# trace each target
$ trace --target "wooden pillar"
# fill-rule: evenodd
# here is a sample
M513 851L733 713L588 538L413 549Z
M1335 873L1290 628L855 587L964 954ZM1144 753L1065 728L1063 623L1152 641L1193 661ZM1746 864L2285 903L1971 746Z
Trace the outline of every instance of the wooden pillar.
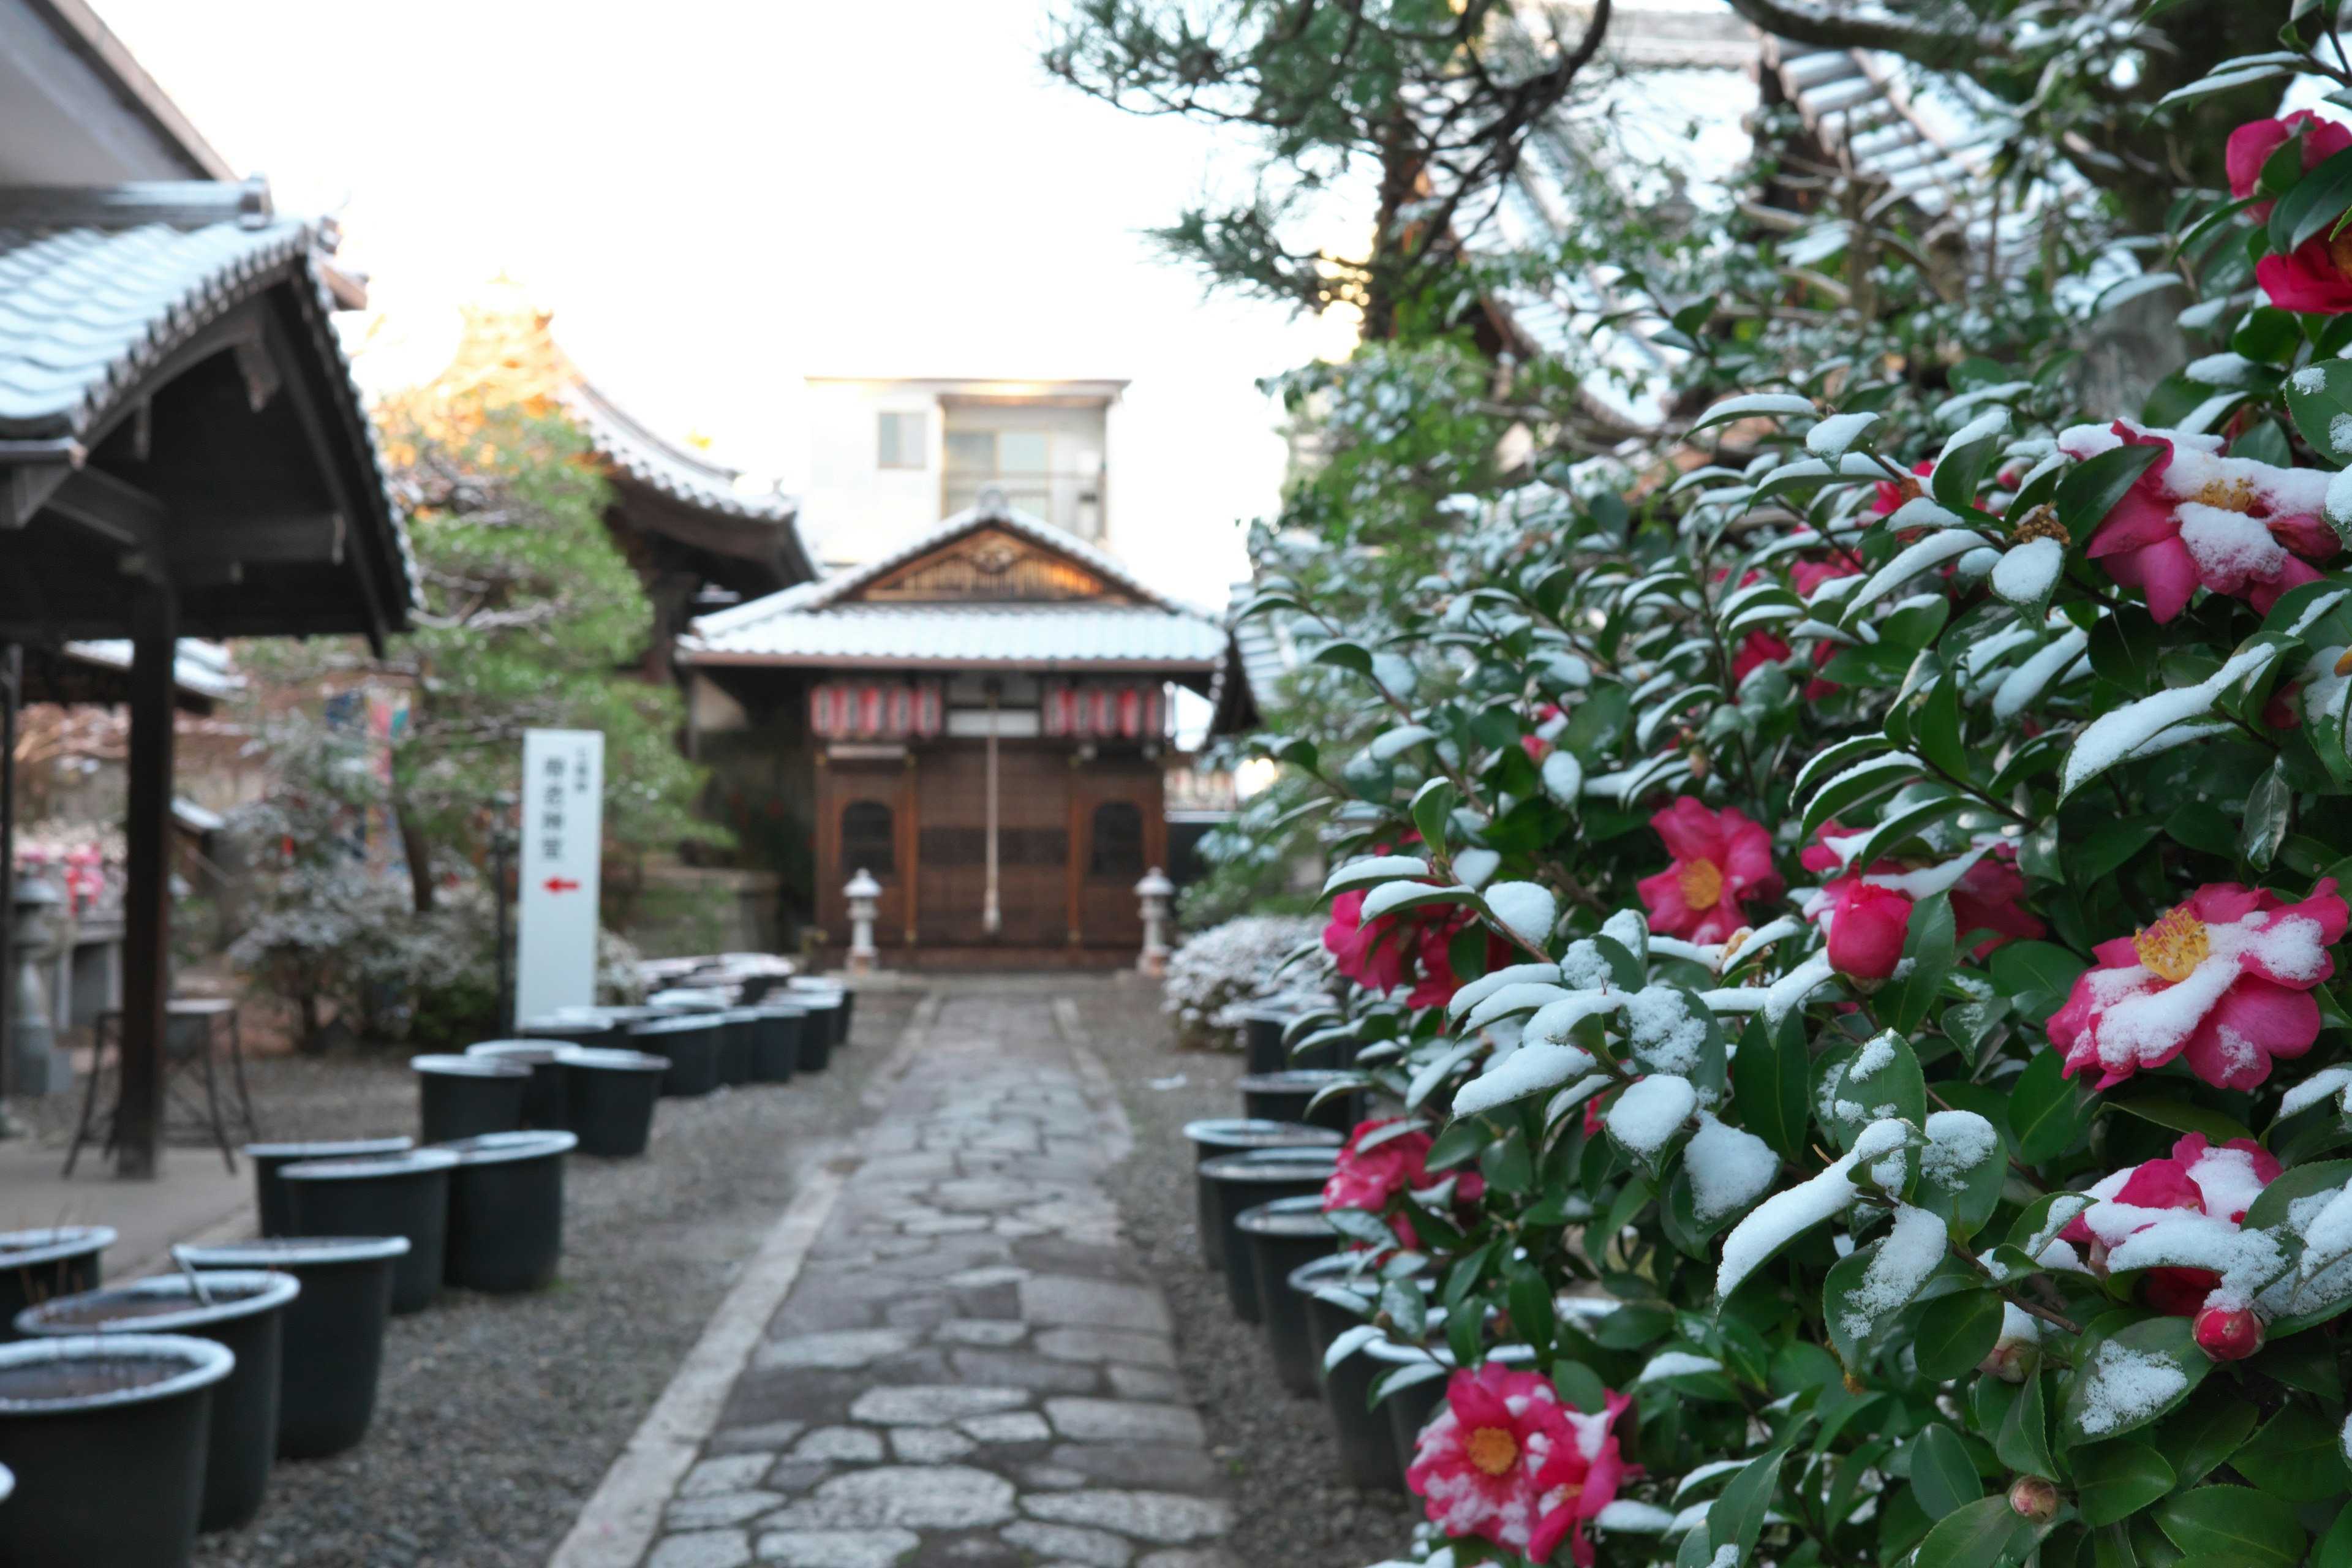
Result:
M130 732L125 831L127 848L121 1089L116 1121L117 1174L127 1177L152 1177L158 1173L162 1139L162 1097L170 937L170 830L173 770L173 672L176 636L176 605L168 587L152 584L138 591L131 611L133 653L130 684Z
M917 754L910 740L904 762L904 808L900 815L904 850L899 861L903 868L904 942L910 965L919 942L919 898L920 869L919 781Z
M1068 778L1066 802L1066 906L1068 946L1075 950L1083 943L1082 890L1085 869L1082 861L1087 850L1081 773L1084 760L1075 745L1068 756Z

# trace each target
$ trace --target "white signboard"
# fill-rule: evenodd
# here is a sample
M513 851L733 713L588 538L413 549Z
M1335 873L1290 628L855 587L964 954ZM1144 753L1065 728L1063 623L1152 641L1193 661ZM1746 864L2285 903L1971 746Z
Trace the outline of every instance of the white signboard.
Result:
M525 731L515 1016L520 1020L595 1002L604 738L600 731Z

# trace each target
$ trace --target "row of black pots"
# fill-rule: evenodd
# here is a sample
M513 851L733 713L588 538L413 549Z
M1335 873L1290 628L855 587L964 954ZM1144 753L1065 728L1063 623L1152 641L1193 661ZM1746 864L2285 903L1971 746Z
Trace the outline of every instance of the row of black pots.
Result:
M1353 1042L1335 1039L1309 1046L1289 1039L1296 1016L1285 1010L1265 1006L1243 1008L1241 1015L1247 1072L1253 1075L1271 1074L1291 1069L1328 1070L1344 1068L1353 1064Z

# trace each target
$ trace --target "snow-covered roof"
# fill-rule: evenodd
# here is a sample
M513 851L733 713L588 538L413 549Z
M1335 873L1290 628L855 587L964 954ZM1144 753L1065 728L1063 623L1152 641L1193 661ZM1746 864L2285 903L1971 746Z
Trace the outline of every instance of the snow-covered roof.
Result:
M221 643L184 637L175 643L173 682L184 691L211 700L226 700L245 689L245 678L236 670L228 647ZM128 675L132 666L132 643L125 638L66 642L63 651L68 658Z
M699 617L678 647L681 661L704 665L857 666L866 668L1104 667L1198 672L1213 670L1225 656L1230 638L1221 621L1150 587L1110 554L990 495L898 551L853 570ZM909 566L986 530L1008 534L1086 569L1132 604L1093 599L1025 600L985 598L873 602L862 596Z

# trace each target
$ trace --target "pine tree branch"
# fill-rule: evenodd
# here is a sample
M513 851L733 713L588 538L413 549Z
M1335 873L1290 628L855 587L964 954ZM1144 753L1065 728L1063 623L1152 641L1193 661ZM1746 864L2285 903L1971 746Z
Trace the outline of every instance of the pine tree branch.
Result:
M2011 58L2012 50L2003 29L1998 26L1940 27L1916 21L1888 16L1864 17L1847 14L1835 0L1728 0L1733 9L1747 20L1769 33L1816 47L1883 49L1931 68L1972 72L1988 63Z

